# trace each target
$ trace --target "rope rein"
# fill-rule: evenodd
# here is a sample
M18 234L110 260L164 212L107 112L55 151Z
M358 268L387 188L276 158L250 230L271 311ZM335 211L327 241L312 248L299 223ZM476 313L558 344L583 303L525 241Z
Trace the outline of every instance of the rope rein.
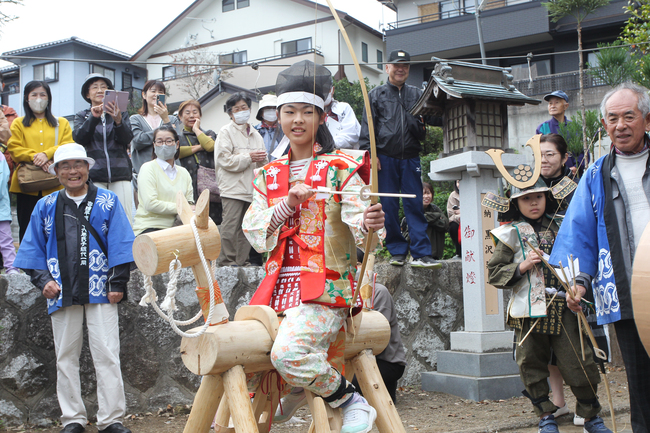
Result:
M194 216L191 220L190 223L196 244L198 253L208 279L210 298L210 306L208 316L204 324L198 332L188 333L181 330L177 327L189 325L197 321L203 314L201 310L191 319L184 321L174 319L174 312L179 309L176 307L175 298L177 291L177 283L178 277L182 268L181 262L177 256L170 262L169 269L169 281L167 285L167 290L165 298L159 307L157 303L158 298L154 289L151 276L145 275L145 294L138 305L145 306L151 304L160 317L169 323L174 332L184 338L196 338L202 336L210 325L214 310L215 301L214 288L214 276L216 272L216 261L212 261L210 266L204 254ZM163 310L168 311L168 316Z

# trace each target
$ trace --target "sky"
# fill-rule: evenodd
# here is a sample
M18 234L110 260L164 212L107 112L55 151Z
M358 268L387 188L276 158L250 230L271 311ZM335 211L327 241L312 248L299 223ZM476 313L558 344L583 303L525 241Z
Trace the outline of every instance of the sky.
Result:
M0 3L3 13L20 17L0 28L0 53L4 52L68 38L74 36L130 54L135 53L192 3L194 0L165 0L156 2L151 0L113 0L106 2L94 0L23 0L23 6ZM331 0L335 8L351 15L355 18L376 29L382 21L386 23L395 21L395 14L376 0ZM0 67L10 65L0 60ZM325 0L318 0L318 3L327 4ZM116 30L110 30L113 22ZM252 3L266 0L251 0Z

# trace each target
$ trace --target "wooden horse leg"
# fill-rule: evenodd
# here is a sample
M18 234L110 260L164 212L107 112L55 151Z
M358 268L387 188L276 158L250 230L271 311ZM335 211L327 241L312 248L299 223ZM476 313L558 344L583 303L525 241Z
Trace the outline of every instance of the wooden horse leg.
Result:
M326 404L322 398L317 396L305 389L304 392L306 393L307 399L313 420L309 430L309 432L322 433L331 433L326 406Z
M242 365L236 365L222 374L224 390L227 397L236 432L239 433L257 433L257 425L252 408L246 383L246 378Z
M257 389L253 405L253 409L256 420L258 424L258 429L259 433L267 433L270 431L272 419L274 415L280 400L280 391L277 387L277 385L269 384L268 394L264 394L261 390L263 381ZM265 378L262 379L264 382Z
M211 424L215 413L224 393L224 384L220 376L212 376L208 375L203 377L201 384L195 398L189 418L184 429L184 433L206 433L210 432Z
M386 388L377 366L375 358L371 350L367 349L360 352L352 361L358 381L364 396L372 407L373 406L377 412L377 418L376 422L378 430L382 433L406 433L394 404Z
M228 398L223 398L219 406L214 420L215 428L215 433L233 433L234 429L230 428L230 420L231 416L228 402Z

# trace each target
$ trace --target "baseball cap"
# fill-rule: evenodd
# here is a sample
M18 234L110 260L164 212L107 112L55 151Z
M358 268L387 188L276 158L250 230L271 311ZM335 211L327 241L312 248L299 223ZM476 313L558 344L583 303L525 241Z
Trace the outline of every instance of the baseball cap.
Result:
M557 97L563 99L567 102L569 102L569 98L565 92L560 90L556 90L549 94L545 95L543 99L547 101L552 97Z
M407 52L403 50L393 50L391 52L387 63L409 62L410 62L410 54Z

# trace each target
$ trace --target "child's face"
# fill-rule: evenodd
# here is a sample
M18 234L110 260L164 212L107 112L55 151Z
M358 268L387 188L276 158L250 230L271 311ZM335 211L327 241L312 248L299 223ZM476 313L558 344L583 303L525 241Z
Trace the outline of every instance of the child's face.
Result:
M325 115L319 116L317 109L312 105L304 103L289 103L281 106L279 120L284 133L290 141L292 147L297 146L301 147L306 146L310 146L314 143L318 126L324 123Z
M545 211L546 197L543 192L535 192L517 198L517 204L519 209L523 216L527 218L535 220L541 218Z
M433 196L431 192L431 191L426 188L424 188L423 191L423 204L425 207L432 203Z

